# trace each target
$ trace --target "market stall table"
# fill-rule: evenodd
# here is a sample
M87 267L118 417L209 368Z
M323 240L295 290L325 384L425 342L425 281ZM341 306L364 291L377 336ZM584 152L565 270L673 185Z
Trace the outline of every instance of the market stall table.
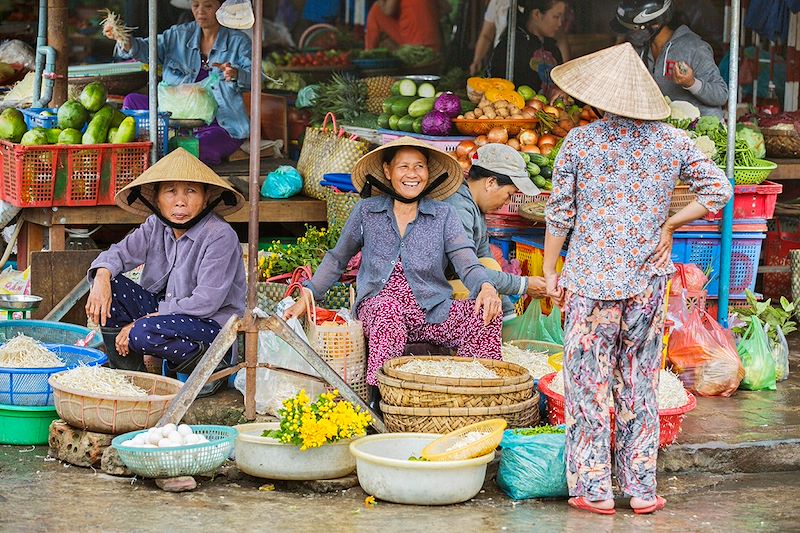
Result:
M30 252L41 250L45 241L44 236L47 227L49 242L48 250L60 251L65 249L66 237L65 226L96 225L139 225L144 219L129 213L115 206L95 206L88 207L28 208L23 210L22 218L26 223L20 233L18 244L19 248L20 268L24 268L28 265ZM302 196L297 196L292 198L279 200L263 199L259 202L259 221L284 223L293 222L327 222L326 202ZM243 209L225 218L231 223L247 223L249 210Z
M774 159L773 161L778 164L777 168L770 174L769 179L773 181L786 180L800 180L800 159Z

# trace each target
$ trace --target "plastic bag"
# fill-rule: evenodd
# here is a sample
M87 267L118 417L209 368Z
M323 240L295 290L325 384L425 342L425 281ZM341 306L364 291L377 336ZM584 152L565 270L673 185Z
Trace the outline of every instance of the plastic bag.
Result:
M772 356L775 363L776 375L776 381L782 381L788 379L789 375L789 363L788 359L789 353L788 344L784 334L780 326L776 326L778 341L776 342L771 339L768 334L770 328L770 324L764 324L764 330L769 342Z
M33 48L25 42L18 40L9 40L0 44L0 62L15 65L15 64L23 66L26 70L33 71L35 68L35 53Z
M504 322L502 333L503 342L508 342L514 340L533 340L558 344L563 344L563 331L561 325L561 312L556 306L549 316L542 314L541 300L533 300L528 306L523 315Z
M701 396L729 396L736 391L745 374L730 330L723 329L709 314L696 308L689 314L684 303L680 307L678 314L680 320L671 331L667 357L674 370L686 388Z
M216 12L216 17L220 25L233 29L244 30L249 29L253 26L255 19L250 0L225 0Z
M277 416L284 400L294 396L301 390L305 390L312 399L325 392L325 384L320 380L299 376L264 368L256 368L256 413ZM314 369L290 346L271 331L263 331L259 333L258 363L268 363L277 367L314 376L318 375ZM233 386L245 395L246 369L242 369L236 375ZM295 301L291 298L287 298L278 303L275 313L280 317ZM301 323L296 318L287 322L295 332L308 342Z
M288 198L297 194L302 190L303 183L302 178L298 171L293 167L286 165L282 165L267 175L266 179L261 188L261 196L275 199Z
M684 288L691 291L702 291L708 283L708 278L702 270L695 264L675 264L677 271L673 277L670 290L670 294L679 296Z
M12 266L8 266L0 275L0 294L17 295L30 295L30 267L23 271L17 271Z
M209 77L197 83L192 83L173 86L167 85L163 81L158 84L158 93L159 111L170 113L172 119L187 119L202 120L207 124L213 122L218 106L216 100L211 92L211 88L220 80L218 72L213 72Z
M776 390L776 378L775 363L772 356L768 340L761 322L756 316L750 318L750 324L744 334L737 348L744 370L744 377L740 384L740 388L747 390Z
M515 500L535 498L551 498L568 496L565 451L566 441L565 434L546 434L526 436L515 434L514 430L505 430L500 446L502 450L497 476L497 484L504 493Z

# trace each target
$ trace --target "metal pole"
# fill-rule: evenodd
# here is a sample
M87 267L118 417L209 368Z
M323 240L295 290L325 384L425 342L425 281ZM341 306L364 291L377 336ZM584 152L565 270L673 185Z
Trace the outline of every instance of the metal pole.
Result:
M49 44L56 52L55 71L55 81L52 102L55 107L59 106L67 101L67 89L69 57L69 44L67 36L68 11L67 0L49 0L48 7L48 31L47 40Z
M247 313L251 314L256 305L257 262L259 229L259 204L260 190L258 180L260 174L261 98L262 79L261 74L262 50L263 0L254 0L254 10L255 22L253 28L250 125L249 203L248 248L248 262ZM258 329L254 321L247 321L248 325L245 332L245 365L246 369L245 402L245 417L250 420L255 419L255 398L258 339Z
M157 91L158 44L157 11L157 0L149 0L148 5L148 63L149 67L148 80L149 137L152 141L151 154L151 160L154 164L158 158L158 114Z
M517 9L517 0L511 0L510 3L508 17L507 38L506 76L506 79L513 80L514 76L515 47L516 41Z
M732 0L731 11L730 64L728 85L729 89L727 113L728 138L727 143L727 163L726 172L731 185L734 186L734 164L738 83L740 23L740 17L741 13L740 0ZM718 316L718 322L725 328L728 324L728 315L730 288L733 216L733 197L723 209L721 232Z

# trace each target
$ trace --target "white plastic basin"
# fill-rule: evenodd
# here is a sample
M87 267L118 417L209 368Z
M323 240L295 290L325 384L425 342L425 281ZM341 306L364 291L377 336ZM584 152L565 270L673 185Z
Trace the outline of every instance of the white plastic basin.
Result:
M412 456L419 457L423 448L441 435L417 433L391 433L364 437L350 444L350 450L356 459L358 479L363 491L380 499L395 503L421 505L447 505L466 501L477 495L484 483L487 465L494 457L494 452L469 460L428 462L407 460Z
M235 457L237 466L242 472L256 477L279 480L303 480L334 479L350 474L355 468L355 460L347 448L354 440L350 439L303 451L297 446L281 443L276 439L260 436L264 431L279 429L279 423L254 423L235 426L238 432L235 447Z

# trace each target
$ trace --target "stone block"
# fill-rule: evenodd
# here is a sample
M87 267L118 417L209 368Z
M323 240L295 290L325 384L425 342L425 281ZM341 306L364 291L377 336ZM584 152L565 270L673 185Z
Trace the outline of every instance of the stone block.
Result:
M58 419L52 422L49 429L49 455L62 461L78 466L87 467L96 466L101 462L104 452L111 444L114 435L93 432L74 428L62 420Z
M168 478L160 478L155 480L156 485L161 489L167 492L182 492L194 490L197 486L196 480L190 476L180 476L182 477Z
M113 447L109 446L105 450L102 455L101 462L101 470L108 474L119 476L132 476L133 474L121 461L117 452Z
M323 493L340 492L355 487L359 485L356 474L351 474L340 478L324 480L300 481L295 481L287 482L287 485L291 488L302 491L306 491L316 493Z

